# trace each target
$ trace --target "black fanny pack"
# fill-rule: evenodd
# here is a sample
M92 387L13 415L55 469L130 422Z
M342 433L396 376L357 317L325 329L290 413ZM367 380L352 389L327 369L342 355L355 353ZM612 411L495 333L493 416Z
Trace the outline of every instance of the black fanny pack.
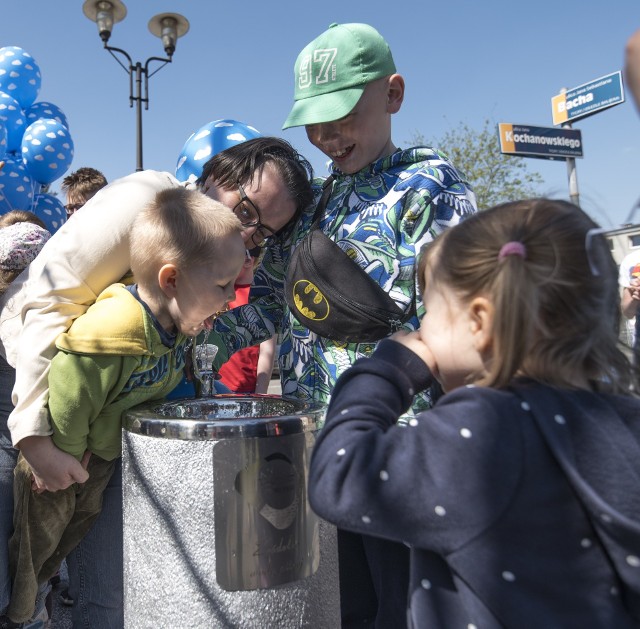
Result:
M414 307L406 314L371 277L338 246L319 229L319 221L324 211L331 191L332 177L325 182L324 192L314 218L314 222L310 232L295 249L290 260L285 283L285 295L287 303L299 322L318 335L338 342L370 342L377 341L398 330L415 312Z

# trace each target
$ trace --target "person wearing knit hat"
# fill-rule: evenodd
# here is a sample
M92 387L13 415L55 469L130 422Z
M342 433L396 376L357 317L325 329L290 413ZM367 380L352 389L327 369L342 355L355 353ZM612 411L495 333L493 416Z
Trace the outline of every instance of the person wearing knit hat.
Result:
M50 232L36 224L29 222L19 222L0 229L0 295L4 293L12 281L34 260L51 236Z
M21 222L0 229L0 270L23 270L36 256L51 236L50 232L39 226L29 222Z
M4 471L0 476L0 614L9 602L10 583L8 576L8 540L13 528L13 502L11 488L6 481L6 475L11 474L17 460L18 450L12 447L10 435L7 426L7 418L13 407L11 394L15 381L15 369L6 361L4 356L0 353L0 470ZM18 275L34 260L51 235L44 227L40 219L33 213L20 210L14 210L0 216L0 297L4 294ZM46 618L46 610L44 606L47 589L43 587L33 618L34 624Z

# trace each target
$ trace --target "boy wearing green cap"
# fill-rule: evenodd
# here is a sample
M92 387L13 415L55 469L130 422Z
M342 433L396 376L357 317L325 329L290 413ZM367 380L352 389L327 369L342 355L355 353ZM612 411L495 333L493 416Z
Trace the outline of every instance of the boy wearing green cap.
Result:
M404 79L397 72L388 44L374 28L365 24L334 24L302 50L295 64L295 103L283 127L305 126L309 140L332 160L330 192L318 217L313 206L303 213L290 237L268 247L251 289L251 304L226 313L215 323L221 361L241 347L260 342L278 330L282 335L279 362L283 394L326 403L338 377L360 357L372 354L376 344L364 326L362 339L323 332L322 322L335 309L329 292L307 282L305 291L295 291L291 274L302 261L294 253L315 228L335 244L390 297L403 314L395 323L404 330L417 330L423 312L414 270L419 250L444 230L475 211L475 196L445 155L428 146L399 150L391 138L391 115L399 111L404 97ZM408 550L399 544L340 531L339 542L343 626L404 627L408 584ZM413 411L423 410L432 404L429 391L415 395ZM332 288L332 295L341 292L353 300L355 288L349 283ZM317 179L318 197L323 182ZM300 304L306 293L310 301ZM365 302L363 311L373 309Z

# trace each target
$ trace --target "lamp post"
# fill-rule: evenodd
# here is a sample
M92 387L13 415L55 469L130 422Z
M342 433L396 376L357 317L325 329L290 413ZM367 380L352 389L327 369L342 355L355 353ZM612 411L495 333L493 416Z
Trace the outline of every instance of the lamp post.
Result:
M136 171L143 171L142 126L142 102L147 111L149 107L148 84L149 78L155 74L167 64L171 62L176 47L177 39L187 33L189 29L189 22L182 15L174 13L164 13L154 16L149 22L148 27L151 33L161 39L167 58L151 56L144 63L138 62L134 63L130 55L123 49L110 46L108 44L114 24L124 19L127 13L126 7L121 0L86 0L83 5L83 11L86 16L97 24L99 33L105 48L129 75L130 107L136 102ZM158 62L162 64L150 73L150 66L151 62ZM129 65L125 65L117 55L124 57ZM144 83L144 97L142 93Z

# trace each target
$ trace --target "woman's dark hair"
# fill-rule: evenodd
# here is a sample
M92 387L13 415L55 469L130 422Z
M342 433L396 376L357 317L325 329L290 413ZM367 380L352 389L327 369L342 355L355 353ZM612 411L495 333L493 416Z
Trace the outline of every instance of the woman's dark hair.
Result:
M270 164L276 168L296 206L296 216L313 202L313 194L311 186L313 171L309 162L285 140L274 137L260 137L240 143L215 155L204 165L202 174L196 183L200 189L211 176L220 187L228 189L234 188L238 183L243 185L250 183L256 178L260 178L266 164Z

